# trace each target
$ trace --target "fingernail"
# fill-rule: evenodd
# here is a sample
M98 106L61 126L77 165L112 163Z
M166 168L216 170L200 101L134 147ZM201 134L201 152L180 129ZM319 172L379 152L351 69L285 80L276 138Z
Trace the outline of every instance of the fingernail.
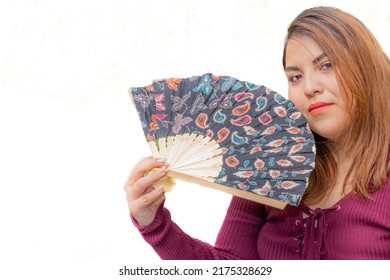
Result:
M157 158L157 163L165 163L166 161L166 159L164 158L159 158L158 160Z
M158 174L162 174L165 173L166 169L166 166L161 167L158 171Z

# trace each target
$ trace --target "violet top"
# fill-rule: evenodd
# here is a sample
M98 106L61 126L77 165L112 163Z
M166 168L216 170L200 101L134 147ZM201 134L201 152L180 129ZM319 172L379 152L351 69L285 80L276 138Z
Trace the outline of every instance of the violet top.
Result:
M390 259L390 178L384 186L373 194L371 199L363 199L355 193L350 193L340 200L332 208L312 210L302 204L297 207L288 205L284 210L269 207L244 199L233 197L214 246L191 237L180 229L171 219L170 212L162 206L158 210L155 220L147 227L141 227L133 220L143 237L153 248L162 259L201 259L205 260L216 259L357 259Z

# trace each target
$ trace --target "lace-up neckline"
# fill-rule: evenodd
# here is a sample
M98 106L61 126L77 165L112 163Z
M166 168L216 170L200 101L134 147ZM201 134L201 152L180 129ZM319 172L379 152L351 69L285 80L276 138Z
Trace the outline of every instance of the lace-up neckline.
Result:
M327 253L327 243L326 245L329 223L327 219L327 214L330 212L339 210L341 208L339 204L337 204L332 207L324 209L318 208L314 210L304 205L299 206L302 210L302 212L307 216L302 218L302 222L299 220L297 220L296 225L300 228L301 234L295 239L300 241L300 245L302 252L301 258L304 259L315 259L313 260L321 259L321 256Z

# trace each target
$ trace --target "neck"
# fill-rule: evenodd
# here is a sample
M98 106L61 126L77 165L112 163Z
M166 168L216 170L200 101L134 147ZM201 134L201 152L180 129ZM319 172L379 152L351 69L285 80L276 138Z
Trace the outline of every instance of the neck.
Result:
M353 160L351 154L342 141L337 141L339 142L329 142L328 145L329 149L331 152L339 168L343 166L345 166L349 167Z

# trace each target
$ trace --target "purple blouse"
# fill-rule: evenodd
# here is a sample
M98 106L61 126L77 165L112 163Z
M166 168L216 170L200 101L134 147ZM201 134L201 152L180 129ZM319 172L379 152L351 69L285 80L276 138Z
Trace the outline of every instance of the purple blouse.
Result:
M266 206L244 199L233 197L214 246L191 237L181 230L171 219L169 211L161 205L152 224L141 229L133 218L134 223L144 238L154 249L162 259L385 259L390 260L390 178L384 186L373 194L370 199L363 199L354 193L349 194L336 203L332 208L312 210L302 204L298 207L288 205L284 210L280 210Z

